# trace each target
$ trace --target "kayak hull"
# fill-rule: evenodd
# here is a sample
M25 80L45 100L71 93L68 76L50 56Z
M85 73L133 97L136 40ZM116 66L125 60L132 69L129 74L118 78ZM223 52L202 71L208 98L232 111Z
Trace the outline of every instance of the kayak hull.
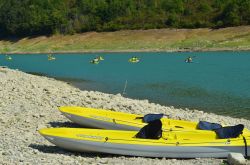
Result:
M108 122L104 120L99 120L91 118L81 116L70 113L62 112L63 115L73 122L86 127L93 128L97 128L113 130L125 130L138 131L142 128L138 127L116 123L115 120L112 122Z
M46 139L57 146L68 150L82 152L101 153L112 154L132 156L153 157L179 158L222 158L227 157L229 153L233 152L245 154L244 147L240 146L241 147L229 147L217 146L205 147L179 146L149 146L125 144L117 144L106 142L96 142L85 140L78 140L66 138L59 137L45 136ZM250 147L247 148L250 150Z

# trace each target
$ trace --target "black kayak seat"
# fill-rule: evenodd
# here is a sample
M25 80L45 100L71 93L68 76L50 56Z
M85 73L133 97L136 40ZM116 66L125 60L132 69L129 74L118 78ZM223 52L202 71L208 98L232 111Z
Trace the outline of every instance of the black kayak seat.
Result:
M241 134L242 134L244 127L245 126L241 124L237 124L239 125L231 126L223 127L216 130L215 131L218 137L222 139L227 138L235 138L239 136Z
M136 138L151 139L158 139L162 137L162 122L158 119L159 120L155 120L148 123L150 124L148 124L142 128L140 130L135 136Z
M198 126L197 124L198 129L203 130L215 130L223 127L220 125L221 124L206 122L208 121L199 121Z
M165 114L160 113L162 114L147 114L142 117L137 117L134 119L142 119L144 123L147 123L152 122L152 121L161 119L164 115Z
M161 119L162 118L164 114L148 114L143 117L143 122L148 123L152 122L152 121Z

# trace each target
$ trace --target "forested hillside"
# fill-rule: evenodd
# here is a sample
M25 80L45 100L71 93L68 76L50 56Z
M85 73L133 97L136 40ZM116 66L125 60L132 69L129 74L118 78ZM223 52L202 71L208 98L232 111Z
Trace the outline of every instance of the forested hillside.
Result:
M48 35L57 33L66 34L71 34L92 31L114 31L124 29L141 29L164 28L172 27L175 28L193 28L210 27L214 28L231 26L246 25L250 24L250 0L0 0L0 36L18 36L41 35Z

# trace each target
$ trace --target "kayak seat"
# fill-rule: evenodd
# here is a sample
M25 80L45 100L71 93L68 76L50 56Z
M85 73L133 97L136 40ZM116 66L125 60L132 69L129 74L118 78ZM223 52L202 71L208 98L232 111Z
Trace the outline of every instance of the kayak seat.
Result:
M208 121L199 121L198 126L197 124L198 129L203 130L215 130L223 127L220 125L221 124L206 122Z
M161 119L162 118L164 114L148 114L143 117L143 122L148 123L152 121Z
M140 130L135 136L136 138L151 139L158 139L162 137L162 124L161 120L157 119L159 120L156 120L149 122L149 124L140 129Z
M245 126L241 124L237 124L239 125L231 126L223 127L216 130L215 131L217 135L220 139L229 138L235 138L239 136L241 134L242 134L244 127Z
M162 118L164 114L147 114L142 117L136 117L136 119L143 119L141 120L145 123L153 122L152 121L161 119Z

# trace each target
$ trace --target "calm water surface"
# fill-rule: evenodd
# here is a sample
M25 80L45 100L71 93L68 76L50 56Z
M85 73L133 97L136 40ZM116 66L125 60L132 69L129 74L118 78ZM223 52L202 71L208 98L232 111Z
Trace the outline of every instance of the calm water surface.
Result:
M48 61L47 55L10 55L13 59L10 61L6 60L4 55L0 55L0 65L8 66L10 68L17 69L31 73L37 73L65 80L82 89L87 90L95 90L108 93L123 93L126 80L127 84L124 96L127 97L141 99L147 99L151 102L158 103L164 105L186 108L197 109L214 113L250 119L250 52L188 52L184 53L103 53L81 54L73 54L55 55L56 61ZM98 55L104 56L105 60L96 65L88 62ZM133 56L137 56L142 60L138 63L129 63L128 59ZM194 63L185 63L184 61L188 56L193 56Z

